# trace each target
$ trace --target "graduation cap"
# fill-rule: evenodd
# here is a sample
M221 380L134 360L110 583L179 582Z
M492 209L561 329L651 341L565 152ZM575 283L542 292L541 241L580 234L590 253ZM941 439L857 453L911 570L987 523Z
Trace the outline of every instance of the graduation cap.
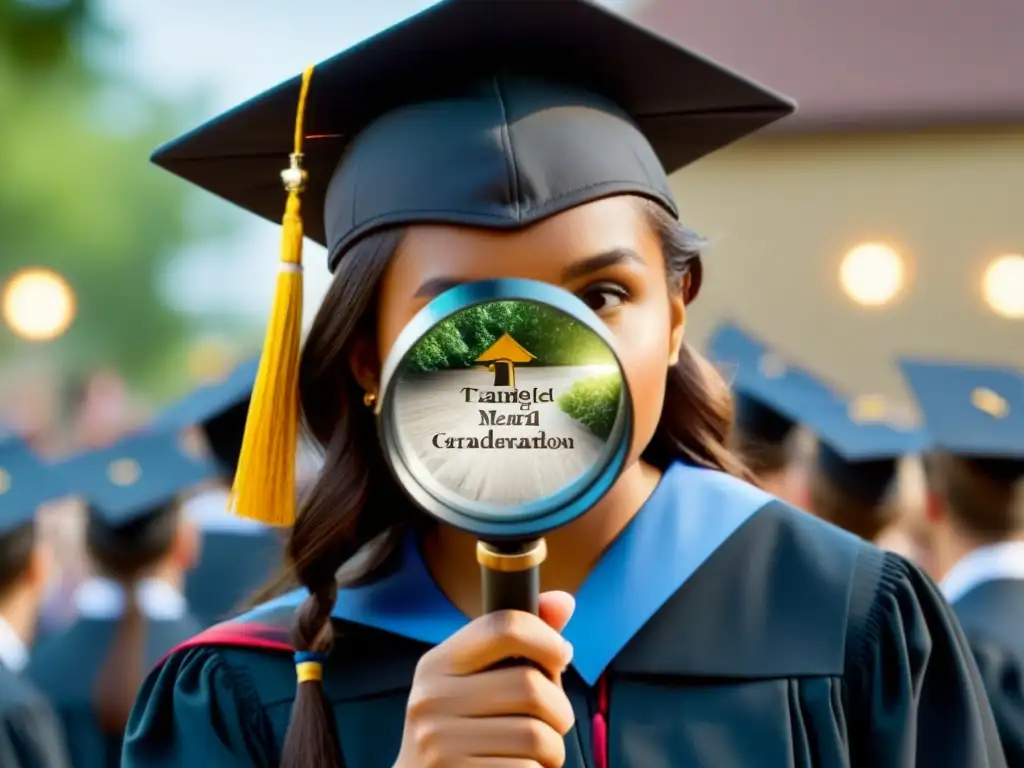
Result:
M167 408L153 423L152 430L181 430L193 426L200 426L206 435L208 442L224 473L233 476L237 467L249 404L259 363L259 358L254 358L239 365L222 381L202 386Z
M899 361L900 368L922 414L932 449L970 460L981 471L993 479L1011 484L1024 476L1024 374L1012 367L905 358Z
M0 440L0 536L33 522L37 511L42 505L71 494L59 474L38 457L27 444L17 437L8 437Z
M818 470L840 489L867 504L874 505L882 501L894 480L900 459L909 454L917 453L925 447L926 439L924 432L912 423L907 414L893 399L880 395L845 396L821 380L799 400L798 419L816 434L818 441L816 461Z
M132 435L107 448L80 454L61 463L58 467L67 484L86 501L90 509L111 526L119 527L168 506L185 490L218 474L215 464L186 450L180 437L170 432L148 432Z
M288 525L294 520L294 453L297 434L297 360L301 314L301 246L303 233L327 247L330 269L358 239L381 227L430 222L515 230L578 205L611 195L630 194L646 197L678 215L666 175L794 111L792 102L587 0L445 0L316 66L247 102L155 152L156 164L266 219L283 218L282 264L233 495L234 510L265 522ZM310 205L299 212L303 193Z
M734 395L736 427L741 434L767 444L778 445L786 440L794 428L800 412L800 402L805 393L816 390L818 385L804 370L787 362L753 334L733 323L724 323L715 329L708 341L707 352L710 358L731 382Z
M841 489L870 504L878 503L885 494L896 472L898 461L902 456L920 450L924 443L923 433L909 424L905 416L890 399L873 395L849 398L808 370L786 360L746 330L727 322L715 330L709 341L707 354L723 368L727 376L732 372L736 403L737 426L742 430L767 441L784 439L795 424L800 423L812 430L818 438L817 465L819 470Z

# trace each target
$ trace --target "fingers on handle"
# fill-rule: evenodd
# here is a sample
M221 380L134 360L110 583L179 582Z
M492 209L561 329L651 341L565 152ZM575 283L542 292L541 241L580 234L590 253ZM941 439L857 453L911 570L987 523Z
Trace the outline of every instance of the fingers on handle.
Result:
M426 728L421 734L419 747L420 754L449 757L447 763L443 760L438 764L463 766L471 763L464 756L472 756L477 759L508 760L524 760L545 768L561 768L565 760L565 744L562 736L540 721L530 717L499 717L495 718L460 719L437 723L437 727ZM493 763L495 765L519 765L514 763ZM482 763L490 767L492 763Z
M575 721L575 715L570 702L562 689L537 669L526 665L489 671L466 677L450 677L439 680L435 700L443 702L458 702L458 715L471 718L482 718L508 716L526 716L538 719L563 736L571 730Z
M564 670L571 658L571 650L561 635L536 616L520 611L502 611L480 617L458 632L436 650L444 649L448 668L445 672L452 675L469 675L483 671L506 659L514 658L530 660L554 678Z
M558 632L563 632L572 616L576 606L575 599L569 593L560 591L543 592L539 598L539 614L541 619Z

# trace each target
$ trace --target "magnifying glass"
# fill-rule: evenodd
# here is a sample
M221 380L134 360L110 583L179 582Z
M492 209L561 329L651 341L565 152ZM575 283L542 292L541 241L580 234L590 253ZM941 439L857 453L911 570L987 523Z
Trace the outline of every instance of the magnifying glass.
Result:
M513 278L462 284L437 297L418 313L400 335L384 364L378 404L379 429L385 455L394 475L414 502L436 519L477 536L477 559L481 566L485 612L510 609L538 612L539 568L546 555L545 534L581 516L611 488L624 467L632 437L632 410L626 381L606 326L589 307L570 293L544 283Z

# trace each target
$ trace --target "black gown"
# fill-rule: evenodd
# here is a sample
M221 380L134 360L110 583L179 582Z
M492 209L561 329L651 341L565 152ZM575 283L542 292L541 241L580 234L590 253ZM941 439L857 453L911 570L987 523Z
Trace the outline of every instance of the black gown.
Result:
M996 720L1008 765L1012 768L1024 768L1024 579L999 579L978 584L954 603L954 610L961 623L978 665Z
M120 766L121 738L103 734L98 727L92 698L95 675L102 663L116 628L116 620L82 618L64 631L49 638L38 646L32 655L26 674L50 701L63 728L67 746L74 768L116 768ZM146 643L144 659L148 669L157 663L167 652L199 632L202 628L190 615L175 620L148 620L146 624Z
M668 470L652 497L600 561L577 595L577 609L565 632L576 653L563 682L578 718L566 741L568 768L595 767L595 714L607 724L607 766L739 768L993 768L1005 765L992 716L974 663L954 617L934 585L914 567L722 473L676 464ZM304 596L299 590L272 601L232 623L215 627L171 654L146 680L126 732L124 768L165 768L203 764L223 766L276 766L297 682L287 640L293 606ZM391 768L399 748L411 678L419 655L467 622L437 589L410 539L396 572L372 584L340 591L333 616L343 635L324 668L324 689L334 714L345 764L351 768Z
M48 702L27 680L20 677L0 664L0 765L4 768L71 768L59 722Z

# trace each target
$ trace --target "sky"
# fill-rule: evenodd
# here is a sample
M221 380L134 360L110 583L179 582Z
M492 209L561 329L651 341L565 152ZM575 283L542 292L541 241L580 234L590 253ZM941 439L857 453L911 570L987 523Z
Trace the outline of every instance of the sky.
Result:
M164 3L129 0L105 0L101 6L105 17L124 33L124 43L115 60L148 87L171 95L196 93L197 89L208 95L211 117L298 73L308 64L318 62L428 7L438 0L179 0ZM197 246L176 260L164 284L168 299L182 309L202 313L211 309L226 310L262 320L268 312L274 285L279 239L279 227L250 216L206 194L198 204L212 208L219 206L239 225L238 233L231 241ZM323 249L307 241L305 255L305 319L308 324L329 281ZM628 12L639 0L600 0L604 5Z

